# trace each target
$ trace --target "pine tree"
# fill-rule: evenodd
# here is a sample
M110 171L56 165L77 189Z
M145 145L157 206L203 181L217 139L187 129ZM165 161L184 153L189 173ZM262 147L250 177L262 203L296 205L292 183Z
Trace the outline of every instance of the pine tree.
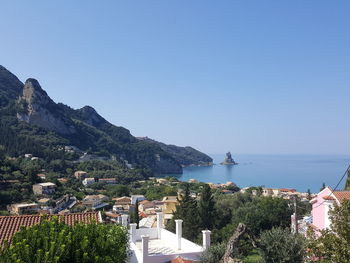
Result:
M199 203L199 216L201 221L201 225L202 229L212 229L214 223L215 213L215 207L214 209L215 204L211 191L211 190L208 184L205 184L201 192L201 197Z

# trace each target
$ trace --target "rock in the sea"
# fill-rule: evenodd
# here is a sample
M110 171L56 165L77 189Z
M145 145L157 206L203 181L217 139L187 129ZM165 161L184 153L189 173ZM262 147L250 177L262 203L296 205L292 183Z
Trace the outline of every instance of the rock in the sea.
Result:
M235 165L237 164L232 157L231 153L229 151L227 154L226 152L226 156L225 160L220 164L225 165Z

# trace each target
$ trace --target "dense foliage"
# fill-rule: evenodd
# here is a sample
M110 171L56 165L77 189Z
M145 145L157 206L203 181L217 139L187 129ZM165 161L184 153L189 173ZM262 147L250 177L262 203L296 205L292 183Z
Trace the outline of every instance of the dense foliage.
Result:
M291 233L290 229L286 228L273 228L270 230L264 231L261 235L259 245L260 249L264 262L269 263L300 263L304 262L305 254L305 238L300 235Z
M268 239L269 235L276 235L276 241L281 233L288 233L284 240L279 240L279 249L283 246L289 246L289 250L284 253L295 253L301 249L303 245L299 236L290 235L290 217L293 212L290 205L290 201L282 198L263 197L257 187L256 196L249 190L245 193L236 193L232 195L225 195L220 191L212 190L208 185L198 184L201 189L198 199L191 197L191 190L192 184L181 184L183 192L179 200L179 204L172 220L168 223L167 228L171 231L175 232L175 219L183 219L183 236L195 242L200 242L201 238L201 230L208 228L212 231L212 244L221 244L221 246L215 246L204 255L203 262L216 262L223 254L223 248L236 229L239 223L244 223L249 228L249 235L245 234L239 242L239 246L234 249L233 253L235 258L239 258L246 262L255 262L261 258L259 255L260 251L267 259L271 248L267 246L264 240ZM303 208L299 212L301 216L308 211L308 204L298 202L298 207ZM252 238L257 246L261 237L263 240L260 248L254 248ZM296 254L293 259L297 261L298 257ZM269 262L280 262L278 261L266 261Z
M201 259L201 263L219 263L222 258L225 252L226 246L224 243L220 243L218 244L212 245L209 249L202 254Z
M115 225L91 224L84 224L80 223L73 226L69 226L59 221L57 217L49 221L46 220L41 223L27 229L23 228L20 232L16 233L13 239L12 245L7 245L0 251L0 263L35 263L39 262L54 263L78 263L82 262L87 263L122 263L127 262L128 246L127 237L127 231L122 227Z

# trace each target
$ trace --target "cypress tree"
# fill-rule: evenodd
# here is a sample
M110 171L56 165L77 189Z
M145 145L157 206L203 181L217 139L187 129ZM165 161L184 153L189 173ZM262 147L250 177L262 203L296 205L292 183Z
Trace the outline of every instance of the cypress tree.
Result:
M199 216L201 221L201 225L202 229L212 229L214 222L213 223L215 216L215 207L214 209L215 204L211 191L211 190L208 184L205 184L202 189L201 193L201 197L199 203Z
M190 185L186 184L183 192L178 199L179 205L176 206L176 210L172 219L167 227L168 230L175 232L175 219L183 219L183 236L188 239L194 241L197 237L200 232L200 228L201 224L198 212L198 208L197 201L190 196L190 191L189 186Z
M139 202L137 198L135 205L135 208L133 213L132 218L133 223L136 223L137 224L137 228L139 228L139 208L138 210Z

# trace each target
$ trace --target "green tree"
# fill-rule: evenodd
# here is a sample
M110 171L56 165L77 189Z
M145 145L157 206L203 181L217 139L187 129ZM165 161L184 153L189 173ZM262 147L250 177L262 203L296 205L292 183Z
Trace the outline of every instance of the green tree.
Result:
M215 203L212 194L211 190L208 184L205 184L202 189L199 204L199 217L201 221L201 225L202 229L212 229L213 227L214 222L215 218Z
M123 263L127 262L127 250L128 238L126 229L117 225L89 224L78 223L73 226L66 225L57 218L54 218L49 221L45 220L41 223L29 228L22 228L13 238L12 245L6 244L0 251L0 263L35 263L39 262L54 263L106 263Z
M2 145L0 145L0 162L4 160L5 158L5 147Z
M326 188L326 185L323 181L322 187L320 188L320 192L321 191Z
M137 228L139 228L139 211L138 206L139 208L139 202L137 198L135 205L134 212L133 210L131 218L132 222L132 223L136 223L137 224Z
M259 247L261 250L262 257L265 263L300 263L304 262L305 252L305 238L300 235L291 233L290 229L286 228L274 228L261 233Z
M175 232L175 219L183 219L183 236L188 239L193 241L197 239L200 231L200 220L199 216L198 211L197 201L192 198L190 194L189 184L184 184L184 191L178 199L179 203L180 204L176 206L176 210L172 219L167 226L170 231Z
M307 199L310 201L312 199L311 195L311 191L309 188L307 191Z
M342 202L341 206L335 205L333 209L330 212L330 216L331 224L330 229L322 230L321 234L318 238L311 228L308 233L309 241L308 248L309 246L309 256L312 258L319 258L321 263L349 263L350 261L350 203L349 199Z

